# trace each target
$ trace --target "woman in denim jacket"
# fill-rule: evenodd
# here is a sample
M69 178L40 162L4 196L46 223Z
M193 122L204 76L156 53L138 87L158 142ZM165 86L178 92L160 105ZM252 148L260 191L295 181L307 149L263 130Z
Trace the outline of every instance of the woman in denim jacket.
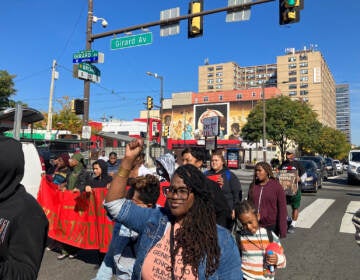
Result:
M239 253L234 240L230 233L225 228L216 225L215 213L211 196L204 185L205 177L197 168L191 165L185 165L178 168L175 172L169 187L165 189L167 200L167 207L151 209L139 207L129 200L125 199L125 188L127 178L133 165L133 161L143 148L143 142L138 139L129 143L126 148L125 158L122 160L121 167L112 182L105 201L105 207L111 216L129 228L139 233L139 241L136 249L137 257L131 279L180 279L230 279L242 279L241 264Z

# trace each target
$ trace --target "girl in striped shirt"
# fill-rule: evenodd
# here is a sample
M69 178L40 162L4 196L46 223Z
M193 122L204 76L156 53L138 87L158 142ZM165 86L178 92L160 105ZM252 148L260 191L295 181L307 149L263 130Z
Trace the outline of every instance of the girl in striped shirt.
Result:
M284 268L286 265L286 259L278 237L273 232L259 226L259 222L260 217L254 205L251 201L245 200L236 205L235 212L237 219L236 224L239 226L232 232L235 236L242 260L241 268L245 279L247 280L274 279L275 273L275 268Z

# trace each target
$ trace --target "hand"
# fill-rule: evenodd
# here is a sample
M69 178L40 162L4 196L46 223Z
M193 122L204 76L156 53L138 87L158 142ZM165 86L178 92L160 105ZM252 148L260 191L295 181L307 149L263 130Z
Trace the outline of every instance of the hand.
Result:
M222 176L220 175L217 181L217 183L221 186L223 186L224 182L224 180Z
M276 253L274 251L274 253L270 255L268 254L266 254L266 260L267 264L272 265L277 265L278 257Z
M85 187L85 192L86 192L90 193L92 190L91 185L90 187L89 185Z
M126 145L125 154L124 158L123 158L121 166L126 169L130 170L133 169L134 163L139 155L143 149L143 140L139 139L135 139Z
M75 192L79 192L81 191L77 188L75 188L72 190L75 194Z

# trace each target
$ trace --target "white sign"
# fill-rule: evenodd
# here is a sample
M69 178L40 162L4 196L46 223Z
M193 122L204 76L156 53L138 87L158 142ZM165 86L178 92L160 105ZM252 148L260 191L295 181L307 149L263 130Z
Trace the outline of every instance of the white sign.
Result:
M209 137L218 136L219 134L219 117L217 116L213 116L215 117L204 118L203 121L203 134L205 137Z
M83 126L82 129L82 138L85 139L90 139L91 137L91 126Z

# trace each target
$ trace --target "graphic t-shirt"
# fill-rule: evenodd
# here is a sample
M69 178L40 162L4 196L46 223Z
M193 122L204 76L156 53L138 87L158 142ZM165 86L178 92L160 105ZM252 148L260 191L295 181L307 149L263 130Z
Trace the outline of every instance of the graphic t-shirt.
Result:
M142 280L166 280L171 279L171 268L170 245L170 222L168 225L163 237L159 241L153 248L151 248L144 260L142 268ZM175 257L175 264L174 271L175 279L190 280L198 279L196 275L195 277L192 272L191 268L188 264L185 268L182 261L181 253L182 251L181 248ZM174 233L179 228L179 224L174 224Z

